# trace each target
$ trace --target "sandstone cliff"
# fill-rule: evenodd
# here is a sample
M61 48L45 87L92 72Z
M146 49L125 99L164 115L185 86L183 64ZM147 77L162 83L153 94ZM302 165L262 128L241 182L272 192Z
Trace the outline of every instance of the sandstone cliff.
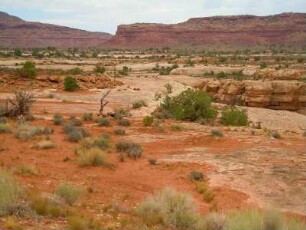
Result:
M306 84L298 81L245 81L223 80L222 81L216 80L206 80L197 86L197 88L204 90L208 93L218 102L235 105L241 105L253 107L260 107L283 110L298 111L304 113L306 112Z
M259 17L261 16L222 16L198 18L194 18L182 23L169 25L161 24L144 24L120 25L115 36L110 39L107 44L114 47L133 48L166 47L165 46L180 48L185 47L200 47L221 49L228 48L248 48L257 46L276 45L281 45L301 47L306 47L306 13L285 13L279 15Z
M102 46L106 40L108 40L112 35L106 33L90 32L82 30L66 27L40 23L36 22L28 22L16 17L7 14L3 12L0 12L0 48L27 48L56 47L60 48L73 47L95 47Z

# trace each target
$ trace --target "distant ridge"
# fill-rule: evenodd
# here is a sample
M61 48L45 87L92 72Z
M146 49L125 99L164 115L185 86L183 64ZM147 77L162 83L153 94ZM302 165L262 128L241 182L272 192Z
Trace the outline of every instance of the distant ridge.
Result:
M300 48L306 48L306 13L283 13L278 15L266 16L243 15L239 16L220 16L197 18L192 18L184 22L176 24L167 24L139 23L128 25L119 25L116 34L107 42L108 46L127 48L171 47L181 48L184 47L197 47L221 49L224 48L250 48L254 47L275 45L286 46L290 46Z
M220 16L193 18L181 23L175 24L141 23L126 25L119 25L115 35L101 32L93 32L61 26L36 22L28 22L16 17L0 11L0 48L29 48L46 47L50 46L60 48L81 47L138 48L159 48L163 47L182 48L189 48L193 47L197 48L226 49L234 49L264 47L273 45L300 48L306 48L306 13L285 13L269 16L239 15L241 16Z
M13 48L17 47L22 48L41 48L50 46L59 48L78 47L99 47L103 45L105 41L109 39L113 35L106 33L92 32L88 32L84 30L70 28L68 27L42 23L36 22L28 22L14 16L12 16L4 12L0 12L0 48Z

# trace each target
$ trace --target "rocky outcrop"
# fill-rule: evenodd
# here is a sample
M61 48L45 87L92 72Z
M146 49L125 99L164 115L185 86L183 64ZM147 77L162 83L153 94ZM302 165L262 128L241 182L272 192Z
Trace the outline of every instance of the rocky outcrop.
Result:
M198 18L193 18L183 23L167 25L163 24L140 23L129 25L120 25L117 30L116 35L107 42L109 46L127 48L172 47L176 48L193 47L201 47L218 49L233 48L250 48L250 47L271 45L275 44L302 47L306 47L305 41L306 39L306 13L285 13L272 16L222 16Z
M203 90L204 90L208 93L218 102L234 105L241 105L253 107L261 107L282 110L298 111L304 113L306 110L306 84L298 81L245 81L223 80L222 81L216 80L206 80L196 87Z
M91 89L95 88L100 89L109 88L113 88L124 84L120 81L114 80L106 76L97 76L91 75L89 76L75 76L81 89ZM62 76L41 76L36 78L40 83L37 84L42 84L46 85L53 84L57 85L59 88L63 88L64 77Z
M67 27L53 25L34 22L28 22L16 17L7 14L3 12L0 12L0 48L34 48L55 47L59 48L78 47L98 47L103 45L112 35L105 33L92 32L88 32L84 30L74 29Z
M236 73L240 72L245 77L253 77L265 79L276 80L299 80L305 77L306 71L305 69L291 69L285 68L276 70L275 68L269 68L261 69L255 66L239 66L234 67L228 66L209 66L198 65L191 67L182 67L174 69L171 72L172 75L186 75L198 77L209 76L213 77L213 76L218 74L222 72L230 76Z

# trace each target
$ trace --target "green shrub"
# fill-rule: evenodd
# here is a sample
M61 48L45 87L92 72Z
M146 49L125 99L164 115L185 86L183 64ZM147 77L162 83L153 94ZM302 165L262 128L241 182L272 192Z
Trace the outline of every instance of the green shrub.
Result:
M158 71L160 75L169 75L173 69L179 68L178 67L178 65L171 65L173 66L168 66L166 67L162 66L161 68L157 67L159 68L155 68L152 70Z
M30 61L27 61L24 63L22 68L17 70L17 74L21 77L29 78L34 79L36 77L37 73L35 63Z
M68 229L66 230L90 230L88 229L97 230L101 230L105 228L102 228L101 223L98 222L100 221L96 221L92 218L89 218L85 216L81 215L77 215L73 214L75 215L69 217L68 220Z
M73 205L79 198L82 194L83 191L81 187L72 184L66 183L61 183L55 192L55 194L64 199L66 203L70 204L68 205Z
M106 118L102 118L104 117L100 118L97 120L98 125L101 126L107 127L110 126L110 123L108 119Z
M38 173L34 166L23 165L19 167L17 171L17 174L24 175L37 175Z
M54 130L52 128L37 126L31 126L26 124L22 124L18 126L15 135L15 137L22 140L32 140L35 136L44 135L48 135L53 134Z
M71 126L73 127L70 131L69 133L68 131L68 140L72 142L77 142L86 137L90 136L88 132L85 129L77 127Z
M23 196L24 196L21 189L12 176L8 173L4 171L0 171L0 216L8 215L12 215L15 214L15 211L18 211L18 206L21 204Z
M227 218L226 223L227 229L232 230L246 230L244 229L251 230L264 230L263 227L263 218L262 214L257 211L253 210L248 210L244 211L239 211L231 213Z
M123 118L121 119L120 119L116 122L118 122L118 125L123 126L130 126L130 121L127 119Z
M135 159L140 158L143 152L143 151L142 147L138 144L130 142L120 142L116 144L116 148L118 152L122 152L126 153L128 157Z
M0 123L0 133L10 133L11 132L11 128L9 124L5 123Z
M204 174L201 172L195 171L191 171L189 174L189 176L190 180L195 181L199 181L204 179Z
M66 215L66 211L59 203L54 197L48 196L44 196L38 193L32 193L34 194L30 194L29 199L30 197L30 205L32 209L33 210L34 210L36 214L43 216L49 216L55 218L57 218L61 216L65 216Z
M55 125L62 125L62 124L64 120L61 114L59 113L55 113L53 117L54 126Z
M114 134L121 136L127 135L126 134L125 130L121 129L116 129L115 131L114 129Z
M217 114L217 111L211 108L211 100L209 96L205 92L188 89L188 90L184 91L177 96L173 97L166 96L166 97L161 104L159 110L168 112L170 115L172 117L179 120L189 120L193 121L201 119L205 119L210 120L215 118Z
M130 115L129 111L123 108L116 108L113 113L114 113L114 115L115 119L119 119L118 120L128 116L130 116Z
M129 71L129 68L127 66L123 66L122 68L123 69L118 71L120 75L122 75L127 76Z
M226 226L225 224L226 218L224 214L216 213L210 213L205 217L204 221L199 221L196 228L198 230L226 230Z
M171 125L171 130L176 131L183 131L184 129L184 127L180 125Z
M110 146L109 139L105 137L95 138L97 139L87 137L80 142L81 148L91 149L89 148L97 147L103 150L108 149Z
M73 68L65 71L65 74L70 75L80 75L84 73L85 72L81 69L77 67L75 68Z
M132 109L137 109L143 107L143 106L147 106L148 105L144 102L146 101L141 100L133 102L132 107L134 108Z
M167 188L156 192L155 196L150 196L146 198L143 202L141 202L137 209L138 214L142 220L146 225L151 226L161 224L168 227L172 227L178 229L183 229L185 230L190 229L194 229L197 221L197 216L195 210L196 205L193 201L192 197L188 194L178 192L171 188Z
M104 150L109 148L110 146L109 139L105 137L101 137L94 140L95 147L96 146L101 149Z
M74 126L82 126L83 123L81 122L83 121L77 118L74 117L70 118L69 124L70 123Z
M154 117L152 116L145 116L143 119L143 125L146 126L151 126L152 125L154 121Z
M217 75L217 79L223 79L228 77L228 76L225 72L221 71L223 72L219 72Z
M4 220L2 226L5 228L3 229L19 230L24 230L24 229L20 223L19 222L17 218L13 216L10 216Z
M82 117L83 120L86 121L92 121L93 119L93 114L91 113L84 113Z
M65 77L64 82L64 89L67 91L75 91L79 89L79 87L78 83L76 79L72 77Z
M260 69L264 69L267 68L267 64L263 62L263 63L260 64Z
M70 134L68 133L72 132L72 130L74 130L76 128L73 123L70 122L66 124L63 126L63 130L66 134Z
M79 165L83 167L88 166L102 166L107 164L106 159L106 155L100 148L94 147L96 148L82 149L79 151L78 152L78 159Z
M101 63L97 63L94 69L94 72L97 73L103 74L105 72L105 68Z
M248 122L248 117L246 111L235 107L229 107L231 108L227 108L222 111L221 123L225 125L236 126L246 126Z

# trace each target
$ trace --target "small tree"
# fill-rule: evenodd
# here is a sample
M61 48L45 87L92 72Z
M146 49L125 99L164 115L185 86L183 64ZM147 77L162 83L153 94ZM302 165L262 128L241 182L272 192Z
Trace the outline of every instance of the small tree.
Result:
M180 120L190 120L192 121L204 119L210 120L215 118L218 112L211 107L211 99L205 92L188 89L188 90L184 91L177 96L173 97L166 96L166 97L160 105L159 112L166 112L170 114L174 118Z
M23 65L23 67L22 68L17 71L19 72L17 72L19 76L23 77L30 78L34 79L37 73L35 63L30 61L26 61Z
M14 50L14 56L18 57L22 56L22 52L21 49L18 48Z
M66 91L75 91L80 88L79 87L79 86L76 79L72 77L66 77L64 80L64 87Z

